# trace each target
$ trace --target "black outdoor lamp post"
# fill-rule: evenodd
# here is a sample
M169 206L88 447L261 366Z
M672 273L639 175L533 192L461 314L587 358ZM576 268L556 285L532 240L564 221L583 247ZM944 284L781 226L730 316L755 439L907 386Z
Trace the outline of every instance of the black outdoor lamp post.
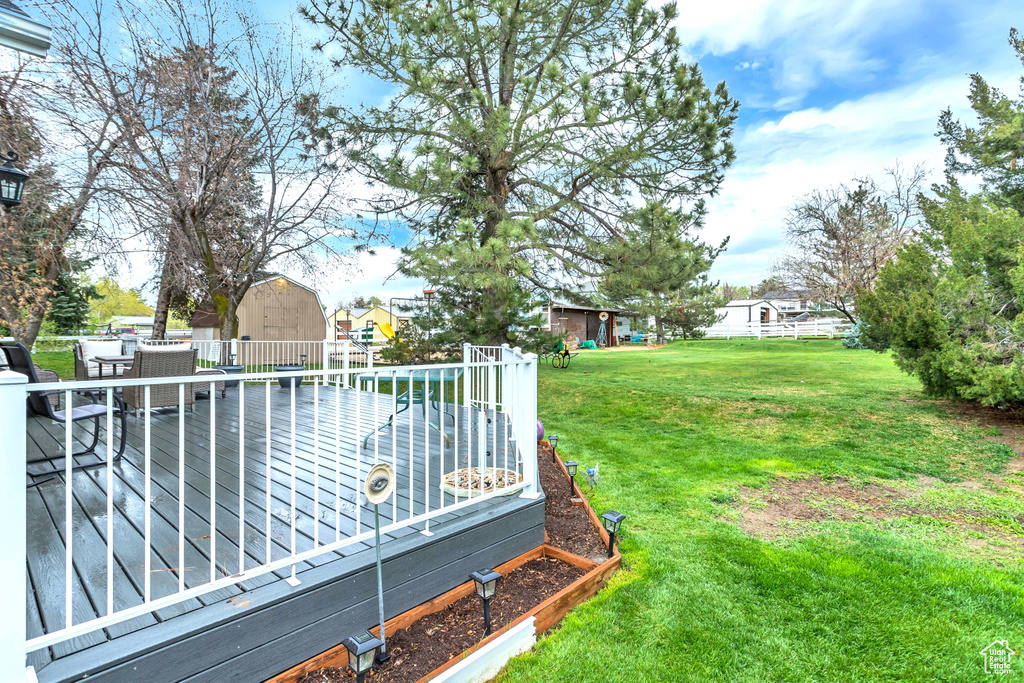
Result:
M0 165L0 202L7 211L20 204L25 183L30 176L16 167L13 162L17 161L19 157L15 152L8 152L6 156L7 160L4 164Z
M614 538L622 523L626 516L613 510L610 510L602 515L602 520L605 530L609 533L608 554L609 558L613 556Z
M556 453L557 443L560 437L556 435L550 435L549 438L549 442L551 446L552 450L552 463L556 463Z
M381 640L377 638L368 630L349 637L345 639L344 644L349 653L349 666L356 675L358 683L364 683L365 675L372 669L376 652L383 644Z
M468 576L475 582L476 592L483 600L485 635L486 636L491 634L491 626L489 602L495 593L498 580L502 578L502 575L492 570L486 569L473 572Z
M305 369L307 356L306 354L300 354L300 363Z
M567 472L570 477L570 498L575 498L575 490L574 479L576 475L578 464L574 461L570 460L565 463L565 465Z

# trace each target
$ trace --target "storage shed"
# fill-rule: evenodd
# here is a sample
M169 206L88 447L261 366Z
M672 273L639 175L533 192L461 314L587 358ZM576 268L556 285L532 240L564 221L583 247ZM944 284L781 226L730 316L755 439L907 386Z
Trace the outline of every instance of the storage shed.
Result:
M774 324L780 322L780 314L777 305L766 299L731 300L726 306L716 309L716 313L723 317L717 325L755 325Z
M241 344L237 363L243 364L261 363L278 363L299 362L299 353L307 355L307 363L318 364L322 362L323 340L333 338L328 335L327 316L316 291L286 276L276 275L251 285L237 310L239 321L238 340L253 342L319 342L315 344L303 344L301 349L284 344ZM200 306L190 321L195 341L213 341L221 339L216 313L208 306Z
M616 316L623 312L617 309L588 307L553 301L541 307L542 316L547 320L544 329L564 337L574 338L581 342L588 340L598 342L602 322L601 313L608 313L605 321L604 346L614 346L618 345L618 337Z

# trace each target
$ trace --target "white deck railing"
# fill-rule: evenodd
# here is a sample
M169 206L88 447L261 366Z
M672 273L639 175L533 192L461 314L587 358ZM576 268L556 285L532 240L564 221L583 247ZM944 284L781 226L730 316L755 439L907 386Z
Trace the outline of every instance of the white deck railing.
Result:
M366 354L355 354L347 342L317 342L328 363L325 369L238 374L237 406L223 400L212 382L191 377L27 384L24 375L0 372L0 443L4 443L0 467L3 561L0 573L13 616L0 626L0 680L19 680L25 670L25 654L270 572L291 571L307 560L374 538L362 489L366 472L375 462L390 462L400 475L383 532L414 526L429 534L430 519L513 492L532 497L539 495L536 461L536 356L507 347L464 347L462 363L378 368ZM56 460L55 479L40 485L59 488L64 516L52 515L65 540L63 561L49 567L63 574L63 620L28 639L25 630L26 546L26 396L35 391L61 391L62 407L82 402L80 389L104 390L101 445L96 454L107 462L96 469L73 472L74 458ZM74 501L80 485L103 498L106 512L90 520L105 541L105 587L100 598L80 594L73 529L84 520ZM116 505L125 484L115 469L130 468L139 485L144 566L130 568L121 563L114 523L124 524ZM485 471L498 468L512 471L509 485L476 495L469 490L439 491L443 474L463 467ZM114 390L142 386L141 413L127 419L132 445L115 467L112 460L120 432ZM199 509L208 517L208 569L186 566L186 537ZM399 408L401 383L411 381L427 403L420 409L414 400L387 430L372 431L364 448L362 439ZM177 559L165 562L153 547L152 524L157 516L165 537L170 527L177 533ZM53 426L45 424L63 444L56 454L73 452L89 422ZM315 518L297 535L296 496L299 490L312 501ZM165 387L176 387L178 401L162 412L151 410L151 395ZM188 385L211 393L204 412L186 410ZM299 377L314 380L304 388L297 422L296 387L280 388L279 380ZM130 574L138 592L124 595L115 589L115 577ZM157 440L162 459L159 481L154 481L152 453ZM224 491L217 478L235 480L238 492ZM264 501L245 498L250 488L263 489ZM81 618L78 601L91 602L89 618ZM440 430L431 424L430 410L440 413ZM204 477L200 491L193 488L189 477ZM274 506L272 498L290 502L286 510ZM250 350L259 365L262 351L257 345ZM299 464L297 438L307 451ZM89 561L97 561L96 548L88 548ZM236 551L238 557L225 563L225 554ZM230 418L233 427L217 428ZM193 447L186 449L186 431Z

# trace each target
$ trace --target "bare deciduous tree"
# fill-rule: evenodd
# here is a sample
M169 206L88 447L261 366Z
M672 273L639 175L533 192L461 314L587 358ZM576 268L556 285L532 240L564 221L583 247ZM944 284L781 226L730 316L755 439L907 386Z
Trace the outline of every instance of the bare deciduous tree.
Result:
M808 294L816 300L829 304L852 322L856 322L853 301L858 291L872 289L881 269L915 232L920 218L916 200L927 174L921 165L907 172L898 165L887 171L887 181L884 187L870 178L856 179L853 186L843 185L812 192L790 207L786 223L786 233L789 251L775 267L774 274L788 287Z
M330 82L308 56L311 52L278 27L258 25L249 6L222 7L218 0L152 0L144 5L122 0L107 6L96 0L89 6L64 1L55 5L53 23L70 26L78 69L74 72L84 105L111 118L120 130L130 131L117 159L117 169L125 184L124 195L151 238L162 271L156 317L164 321L174 291L194 293L213 304L219 317L222 339L237 334L237 308L250 286L272 269L294 264L312 271L337 251L331 236L342 236L335 227L341 204L343 171L329 145L313 143L310 131L323 127L321 102L334 97Z
M97 196L110 189L105 183L105 177L118 147L124 139L108 119L71 118L63 114L73 109L73 102L63 98L64 92L50 87L54 83L40 78L35 61L19 62L15 69L0 73L0 151L13 151L20 156L21 163L32 175L20 205L9 213L0 213L0 320L18 341L32 347L39 332L58 278L71 261L78 246L96 244L98 222L87 213ZM51 62L60 63L62 46L55 41ZM79 134L87 126L89 130L87 145ZM46 130L40 123L41 118L47 118ZM73 153L60 153L71 148Z

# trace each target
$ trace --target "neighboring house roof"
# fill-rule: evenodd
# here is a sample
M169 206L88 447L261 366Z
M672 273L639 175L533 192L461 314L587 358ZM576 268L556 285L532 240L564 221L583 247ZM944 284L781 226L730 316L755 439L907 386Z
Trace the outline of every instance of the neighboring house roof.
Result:
M626 312L622 309L618 309L609 307L593 307L578 305L553 300L543 306L549 306L553 308L592 311L596 311L598 312L605 311L618 314Z
M801 300L810 298L809 292L801 292L793 290L775 290L763 294L761 298L768 300L777 299L786 299Z
M744 299L740 300L729 301L726 305L726 307L738 307L749 308L749 307L761 304L765 304L773 308L777 308L772 302L764 299Z
M219 327L219 319L214 309L209 307L198 306L188 323L190 328Z
M9 0L0 0L0 46L11 48L15 50L36 56L45 58L50 45L52 31L50 27L34 20L22 9Z
M151 326L155 324L155 320L154 316L112 316L109 322L112 323L120 323L125 325L140 326Z

